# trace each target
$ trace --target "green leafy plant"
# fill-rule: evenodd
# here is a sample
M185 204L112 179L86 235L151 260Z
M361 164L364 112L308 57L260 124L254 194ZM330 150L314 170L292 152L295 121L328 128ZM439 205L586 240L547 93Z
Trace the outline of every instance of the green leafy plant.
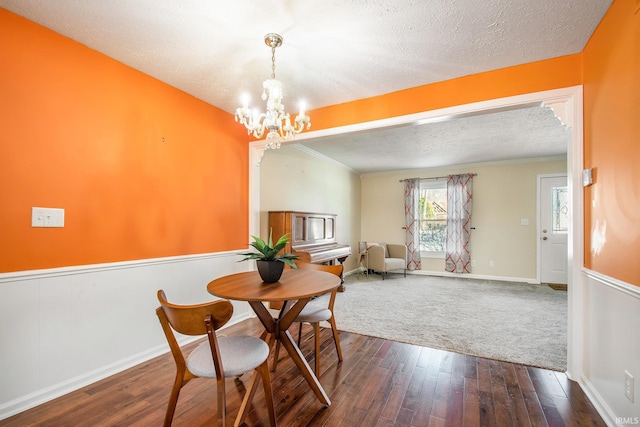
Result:
M277 255L286 245L289 241L288 233L282 236L278 239L275 245L273 245L272 236L272 231L270 231L268 242L256 236L251 236L255 241L249 244L259 252L248 252L239 254L245 257L241 261L253 260L274 261L280 261L296 269L297 267L293 260L300 258L297 256L289 253Z

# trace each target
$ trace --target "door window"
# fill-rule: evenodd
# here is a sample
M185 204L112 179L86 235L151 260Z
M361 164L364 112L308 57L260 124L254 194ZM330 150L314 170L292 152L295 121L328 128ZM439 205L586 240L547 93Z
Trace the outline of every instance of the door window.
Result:
M568 232L569 221L568 212L567 186L554 186L552 189L552 216L551 214L552 221L551 232L555 234L567 234Z

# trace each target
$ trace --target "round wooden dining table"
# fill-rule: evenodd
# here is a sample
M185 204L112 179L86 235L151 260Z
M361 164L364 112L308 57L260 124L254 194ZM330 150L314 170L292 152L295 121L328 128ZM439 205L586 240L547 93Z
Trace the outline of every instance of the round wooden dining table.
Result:
M248 302L264 327L263 339L271 346L279 340L301 372L320 402L328 406L332 403L292 337L287 330L306 304L314 297L327 293L340 286L341 280L338 276L326 272L303 269L285 269L280 280L274 283L264 283L256 271L244 272L221 277L210 282L207 286L208 293L221 298ZM248 387L240 409L242 414L246 409L245 401L250 401L249 397L255 390L254 385L258 375L254 375ZM283 306L278 317L274 317L266 306L264 302L284 302Z

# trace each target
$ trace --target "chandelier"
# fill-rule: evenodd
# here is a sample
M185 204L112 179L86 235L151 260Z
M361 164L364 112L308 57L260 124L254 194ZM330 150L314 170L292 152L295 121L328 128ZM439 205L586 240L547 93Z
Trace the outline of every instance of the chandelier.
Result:
M264 81L262 99L267 101L267 109L265 113L260 113L256 110L250 111L249 106L249 96L243 96L242 107L237 108L234 119L246 127L249 135L253 135L257 139L261 139L267 130L266 147L272 149L280 148L282 142L292 138L303 131L305 127L309 129L311 125L309 116L305 115L304 106L300 104L300 112L292 122L289 113L285 112L283 102L283 92L282 83L275 78L275 49L282 45L283 39L279 34L269 33L264 38L265 44L272 49L272 69L271 78Z

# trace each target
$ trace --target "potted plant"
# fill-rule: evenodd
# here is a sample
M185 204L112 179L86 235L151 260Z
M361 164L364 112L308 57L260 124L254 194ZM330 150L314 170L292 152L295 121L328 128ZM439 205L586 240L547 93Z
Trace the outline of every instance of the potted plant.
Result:
M256 260L258 271L261 277L265 283L273 283L278 281L282 274L285 264L286 264L297 270L297 265L292 261L299 257L289 253L277 255L286 245L289 241L288 234L281 236L273 246L272 237L272 231L270 230L268 243L259 237L251 236L254 240L250 245L255 248L258 252L248 252L240 254L245 257L240 261Z

